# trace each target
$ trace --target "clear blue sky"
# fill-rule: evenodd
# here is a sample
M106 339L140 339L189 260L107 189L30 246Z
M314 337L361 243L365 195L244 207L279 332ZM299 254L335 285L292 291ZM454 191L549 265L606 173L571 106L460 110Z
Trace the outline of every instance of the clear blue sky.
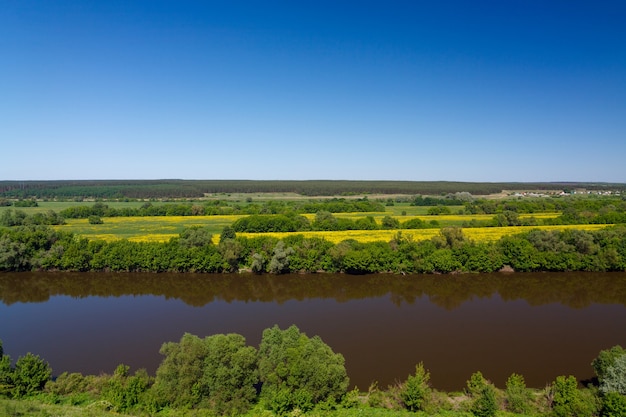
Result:
M272 1L0 0L0 180L105 179L308 179L506 181L593 181L626 182L626 0L370 1Z

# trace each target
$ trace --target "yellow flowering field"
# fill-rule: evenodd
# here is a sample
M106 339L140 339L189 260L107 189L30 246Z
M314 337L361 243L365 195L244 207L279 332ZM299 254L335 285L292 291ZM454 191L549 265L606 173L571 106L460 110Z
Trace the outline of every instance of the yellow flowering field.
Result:
M103 225L90 225L87 219L69 219L65 225L53 226L57 230L68 231L90 239L110 241L123 238L139 242L163 242L177 236L186 227L200 226L209 228L214 237L214 242L218 242L223 227L231 224L243 215L225 215L221 216L175 216L153 217L123 217L103 218ZM307 237L320 237L334 243L349 239L354 239L361 242L390 241L399 230L350 230L337 232L319 231L284 233L238 233L239 236L253 237L258 236L270 236L281 238L291 235L303 235ZM532 229L555 230L571 229L598 230L607 225L565 225L563 226L528 226L464 228L463 232L469 238L476 241L492 241L500 239L502 236L519 233ZM393 216L402 220L417 218L427 221L437 219L442 226L466 221L490 219L493 215L442 215L438 216ZM439 229L406 229L401 231L403 235L417 241L429 239L439 234ZM373 213L353 213L349 215L337 215L341 217L361 218ZM560 213L544 213L534 216L538 218L556 217ZM384 213L375 213L380 221ZM313 220L314 215L305 215ZM533 215L523 215L519 217L529 217Z
M360 242L385 241L390 241L400 231L404 237L409 237L416 241L425 240L430 239L440 233L440 229L405 229L401 230L361 230L339 231L319 231L284 233L238 233L237 235L251 238L257 236L270 236L282 239L291 235L302 235L306 237L320 237L334 243L338 243L344 240L353 239ZM608 226L606 225L563 225L561 226L533 226L486 227L478 228L464 228L463 232L465 236L472 240L479 241L495 241L506 235L511 235L520 233L535 229L548 230L562 230L569 229L592 230L598 230Z

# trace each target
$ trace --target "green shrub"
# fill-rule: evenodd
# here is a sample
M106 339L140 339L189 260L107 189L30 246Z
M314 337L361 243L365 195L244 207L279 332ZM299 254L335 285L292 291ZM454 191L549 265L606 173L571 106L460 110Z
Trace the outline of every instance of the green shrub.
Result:
M101 217L94 215L90 215L88 218L88 223L94 225L103 224L103 219L102 221Z
M616 392L609 392L603 396L602 401L601 417L621 417L626 416L626 396L620 394Z
M614 362L617 358L621 356L626 355L626 349L625 349L618 345L616 345L608 349L600 351L597 357L593 360L591 364L595 372L599 382L602 383L608 368L613 366Z
M13 396L18 398L32 395L42 390L47 382L51 377L52 371L48 363L41 359L40 357L29 352L24 356L17 359L13 373Z
M245 412L250 406L256 395L255 385L258 380L256 363L257 359L256 349L245 345L245 338L237 334L218 334L201 339L191 334L185 334L178 343L169 342L162 346L161 351L166 357L157 370L155 383L151 394L156 407L169 406L189 408L200 406L208 407L218 413L236 414Z
M485 384L478 392L472 403L470 410L472 414L476 417L491 417L495 416L497 409L497 404L495 388L490 384Z
M330 399L338 400L345 394L348 386L348 379L342 355L336 353L317 336L310 338L304 334L294 325L283 331L275 325L273 328L264 330L259 350L259 375L263 384L262 395L266 402L273 403L287 404L292 409L313 404ZM289 400L284 400L284 396L288 396Z
M428 400L431 390L429 386L430 375L428 371L424 369L423 363L420 362L416 367L415 375L409 375L401 391L401 398L406 408L411 411L416 411L423 410L425 404Z
M616 392L626 396L626 354L624 354L614 359L612 365L608 366L605 371L600 383L600 392L605 393Z
M506 406L507 410L519 414L526 414L530 412L531 408L532 395L526 386L523 376L514 373L507 379L505 392Z

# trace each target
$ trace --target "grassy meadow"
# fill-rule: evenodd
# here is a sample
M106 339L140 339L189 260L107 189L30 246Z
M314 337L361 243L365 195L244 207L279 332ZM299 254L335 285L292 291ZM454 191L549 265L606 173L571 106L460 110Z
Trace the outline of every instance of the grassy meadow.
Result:
M66 224L53 227L57 230L70 232L90 239L110 241L121 239L127 239L131 241L166 241L173 237L177 237L185 228L198 226L207 228L214 236L214 242L218 240L222 229L245 215L215 215L211 216L170 216L148 217L103 217L103 224L92 225L85 219L67 219ZM239 235L248 237L266 235L283 238L291 234L301 234L307 237L321 237L334 243L349 239L354 239L361 242L390 241L399 230L404 236L417 240L429 239L439 233L439 228L454 226L460 227L464 224L472 221L485 222L493 219L494 215L488 214L463 214L427 215L430 207L412 206L407 203L397 203L385 207L385 212L334 213L334 217L355 220L371 216L380 224L383 217L390 216L402 222L417 218L425 222L437 221L438 228L427 229L381 230L317 231L286 233L269 233L263 234L241 233ZM545 226L529 227L521 226L464 228L464 234L475 241L499 240L502 236L523 232L531 228L556 229L576 228L587 230L598 230L606 225L568 225L566 226ZM257 194L250 195L242 194L231 195L219 194L210 196L205 200L218 199L227 199L243 204L247 201L259 202L283 199L290 200L297 198L287 193L274 193L269 195ZM68 201L39 201L37 207L19 207L13 208L29 214L51 210L58 212L70 207L93 205L91 201L80 202ZM106 201L107 206L114 208L138 208L145 203L141 201L122 202L118 201ZM524 219L533 217L537 219L556 218L560 213L548 213L522 214L518 218ZM451 213L459 213L463 206L449 206ZM311 221L315 219L315 214L304 214ZM0 214L6 210L14 207L0 207ZM153 202L154 205L169 204L164 202Z
M217 242L222 229L242 216L236 215L227 215L223 216L177 216L155 217L123 217L103 218L103 224L95 225L89 224L88 219L68 219L66 225L54 226L55 230L71 232L90 239L110 241L118 239L127 239L131 241L165 241L177 236L185 228L199 226L208 228L214 235L214 241ZM314 231L287 233L241 233L237 235L250 237L266 235L281 238L296 234L304 235L306 237L321 237L334 243L349 239L353 239L361 242L382 241L389 241L400 231L402 235L417 241L429 239L439 234L439 228L426 229L361 230L335 231ZM575 228L587 230L599 230L607 225L564 225L562 226L537 226L533 227L523 226L495 227L465 228L464 233L468 238L478 241L497 240L506 235L515 234L535 228L547 230L561 230L569 228ZM492 219L492 215L460 215L414 216L392 216L402 221L414 218L419 218L425 221L438 220L440 227L458 226L467 221ZM379 222L388 213L350 213L348 214L337 214L337 217L360 218L371 215ZM559 214L547 214L546 216L555 217ZM315 215L305 215L312 220Z

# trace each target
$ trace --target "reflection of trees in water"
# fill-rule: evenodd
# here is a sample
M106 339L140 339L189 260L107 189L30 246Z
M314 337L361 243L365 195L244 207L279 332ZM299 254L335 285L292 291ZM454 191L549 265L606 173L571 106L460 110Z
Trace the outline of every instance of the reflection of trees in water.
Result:
M537 273L397 276L393 275L366 275L320 274L290 275L258 275L240 274L218 275L186 274L153 274L65 273L36 272L32 273L0 273L0 300L7 305L19 302L45 302L52 296L61 295L82 298L93 296L108 297L151 295L179 299L192 306L203 306L215 300L253 302L282 302L316 298L333 299L339 302L377 297L388 297L394 305L411 304L426 295L433 303L447 310L457 308L465 302L477 298L490 298L497 294L505 301L525 300L531 305L558 303L574 308L582 308L594 303L626 305L626 273Z

